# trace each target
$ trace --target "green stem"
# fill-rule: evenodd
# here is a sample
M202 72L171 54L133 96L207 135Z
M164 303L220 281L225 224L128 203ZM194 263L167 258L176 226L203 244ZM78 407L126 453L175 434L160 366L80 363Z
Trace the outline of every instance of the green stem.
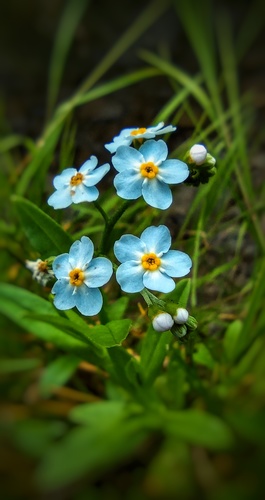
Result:
M188 364L193 365L193 360L194 342L195 340L193 336L191 335L188 340L186 344L185 345L186 356L186 360Z
M108 223L108 217L106 213L99 203L96 201L93 202L93 203L95 207L100 213L104 219L106 224Z
M113 229L115 225L127 208L129 207L131 200L125 200L122 204L113 215L112 217L108 218L109 217L104 217L106 224L105 222L105 227L100 247L100 253L105 254L107 254L107 252L109 248L110 240L110 236ZM103 216L103 211L102 214Z
M153 305L153 301L150 299L148 291L145 289L144 289L140 292L145 301L148 306L152 306Z
M159 299L148 290L145 288L140 292L148 306L154 305L158 305L159 307L163 307L165 304L165 302Z

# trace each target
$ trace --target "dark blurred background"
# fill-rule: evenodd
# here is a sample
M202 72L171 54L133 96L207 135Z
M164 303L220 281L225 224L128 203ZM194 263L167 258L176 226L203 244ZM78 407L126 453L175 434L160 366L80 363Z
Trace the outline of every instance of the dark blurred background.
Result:
M58 27L66 2L62 0L28 0L21 2L12 0L2 3L0 23L0 59L2 133L12 132L27 135L36 139L41 132L46 115L48 71L52 50ZM69 97L149 3L136 0L128 2L117 0L111 2L105 0L97 1L88 1L75 35L66 63L59 95L59 102ZM152 79L93 102L78 110L77 150L85 148L81 156L98 152L102 143L111 140L112 136L125 125L147 125L161 108L172 94L171 87ZM104 76L103 80L122 75L138 67L142 67L146 64L137 57L139 48L146 48L156 52L164 49L168 51L173 62L192 74L199 69L173 5L166 11L117 62ZM242 93L249 90L254 94L254 103L257 111L258 127L263 126L265 69L264 68L264 30L257 26L258 34L246 56L240 61L239 74ZM214 2L213 15L218 17L218 9L227 9L234 25L235 34L248 12L250 2L234 2L224 1ZM189 126L184 117L179 125L184 128ZM204 12L210 23L214 22L209 12ZM261 0L258 7L263 17L264 11Z

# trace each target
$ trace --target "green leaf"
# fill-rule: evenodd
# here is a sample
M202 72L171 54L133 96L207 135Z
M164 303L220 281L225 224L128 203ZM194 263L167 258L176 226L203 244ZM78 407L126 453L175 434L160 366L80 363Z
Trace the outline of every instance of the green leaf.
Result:
M30 201L16 195L12 195L12 200L17 210L22 227L33 248L38 251L43 258L45 258L63 253L68 252L70 247L73 242L71 237L61 228L61 226L34 204Z
M62 15L59 26L53 49L49 72L47 105L48 109L48 115L50 115L55 105L58 95L63 73L63 71L69 49L73 40L76 29L84 12L88 2L87 0L82 0L77 2L74 0L68 0Z
M0 373L3 374L9 374L33 369L39 367L41 363L39 359L35 358L30 358L14 359L10 358L12 359L1 359L0 364Z
M210 369L213 369L215 365L215 361L212 356L209 350L206 346L205 344L201 343L196 345L196 349L194 353L193 354L193 358L196 363L205 366Z
M165 402L167 407L171 409L179 410L183 408L185 404L185 393L187 389L187 385L186 381L188 377L186 371L188 366L181 364L181 355L179 349L174 348L170 350L170 354L169 363L166 371L159 375L154 382L156 390L160 396L161 400Z
M59 387L65 384L73 374L76 370L77 367L81 359L71 354L69 354L58 358L49 364L44 370L41 377L39 382L39 386L40 392L43 397L46 397L50 395L54 387Z
M67 428L66 422L46 419L44 420L29 418L14 423L11 427L11 439L17 448L27 455L29 455L35 458L41 458L43 455L49 448L54 440L57 439L63 435Z
M21 145L25 146L28 150L33 152L35 148L35 146L34 142L31 138L24 136L16 134L11 134L7 136L0 139L0 153L4 153L10 150L11 149Z
M63 123L62 119L59 123L52 123L51 129L49 130L49 134L45 133L42 136L37 142L31 158L30 162L24 170L18 180L16 187L16 195L25 196L29 191L29 184L31 188L30 190L31 196L36 196L35 192L39 182L43 182L44 177L51 164L56 146L62 131Z
M91 420L90 425L73 429L67 435L61 442L55 444L51 450L46 454L37 474L37 479L40 486L43 490L48 491L62 486L65 487L88 474L93 475L93 479L101 477L104 471L121 463L134 452L146 436L146 431L143 427L142 423L136 419L131 419L125 416L123 405L119 405L108 414L109 403L107 402L97 406L101 403L93 403L94 410L91 409ZM98 412L98 419L95 417Z
M109 317L113 320L117 320L122 319L127 308L128 307L129 299L127 296L123 296L118 299L114 302L110 304L106 304L105 307L106 312Z
M140 356L140 365L142 378L146 384L152 384L154 380L161 370L161 368L167 352L168 346L172 339L172 334L168 332L159 333L153 329L152 325L150 325L143 340L142 345Z
M118 320L114 320L109 322L105 325L108 329L108 335L105 335L105 337L100 339L100 342L98 339L97 342L101 345L105 345L103 346L109 347L121 345L122 341L124 341L126 338L129 332L131 324L131 320L129 319L122 319Z
M189 410L173 412L168 412L165 419L165 432L168 434L178 438L193 445L202 446L214 450L224 450L230 448L234 443L233 435L230 429L224 421L214 415L194 409L189 409Z
M115 320L103 325L90 326L83 322L83 324L73 322L68 319L59 316L37 315L33 313L30 317L55 326L62 329L65 333L91 345L91 342L98 346L107 347L111 347L121 345L121 342L127 337L131 322L130 320Z
M139 369L139 365L135 359L130 355L128 351L121 347L117 346L112 348L108 350L112 363L110 370L111 376L116 385L122 387L130 393L134 395L134 398L136 398L136 390L139 389L139 381L137 378Z
M166 295L166 299L164 300L171 300L180 304L181 307L186 307L187 305L191 289L191 280L192 279L188 278L182 280L177 283L175 288L174 291Z
M104 424L106 417L108 421L114 420L124 413L126 407L124 401L102 401L102 402L82 404L77 406L70 411L69 416L70 420L77 424L90 425Z
M38 314L43 317L49 317L60 318L56 310L50 302L28 291L10 284L1 283L0 292L0 312L14 322L27 331L32 333L46 342L50 342L67 351L69 351L90 362L97 363L105 369L108 361L107 353L104 349L97 346L87 339L86 342L82 341L67 334L59 328L50 324L48 329L46 323L38 319L33 319L33 314ZM29 316L32 312L32 317Z
M264 409L243 409L241 408L235 411L230 408L226 416L228 421L238 434L244 439L246 439L258 445L265 444L265 429L264 425L265 417L265 413Z
M237 358L239 341L243 325L243 324L241 320L234 320L228 327L225 333L223 344L226 359L230 362L232 362Z

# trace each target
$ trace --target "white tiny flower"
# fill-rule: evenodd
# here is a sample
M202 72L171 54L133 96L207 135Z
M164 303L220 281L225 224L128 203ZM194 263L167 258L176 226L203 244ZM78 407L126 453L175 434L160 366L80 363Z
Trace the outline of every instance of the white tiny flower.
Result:
M178 324L183 324L187 322L189 315L188 311L184 308L181 308L181 307L177 309L176 313L173 317L175 323Z
M197 165L200 165L204 163L206 159L207 154L207 150L204 145L199 144L195 144L195 145L191 147L189 154L191 161Z
M163 312L162 312L153 318L152 324L154 329L155 330L159 332L163 332L171 329L174 323L174 321L172 317L169 313Z
M47 283L54 275L53 271L48 267L47 261L44 261L40 259L38 259L35 261L26 260L25 263L26 267L32 272L33 278L34 279L38 282L44 286L47 284Z

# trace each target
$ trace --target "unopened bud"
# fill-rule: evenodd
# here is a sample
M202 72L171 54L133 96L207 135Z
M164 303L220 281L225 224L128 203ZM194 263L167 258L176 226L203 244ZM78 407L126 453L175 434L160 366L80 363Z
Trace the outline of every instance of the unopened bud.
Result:
M210 166L214 167L216 163L216 160L211 154L207 153L206 160L207 165Z
M176 313L173 317L175 323L178 324L182 324L186 323L189 317L189 315L188 311L184 308L179 307L178 309L177 307Z
M187 332L187 328L186 325L180 325L174 324L174 325L171 330L171 333L176 337L179 339L181 339L186 336Z
M188 320L187 321L187 326L189 330L196 330L198 325L198 323L196 319L192 316L189 316Z
M174 323L174 321L172 317L169 313L163 312L162 312L158 314L153 318L152 323L154 330L158 331L159 332L163 332L169 330L170 330Z
M195 165L200 165L204 163L206 159L207 155L207 150L204 145L198 144L194 144L196 145L192 146L189 152L189 155L191 162L197 164Z

